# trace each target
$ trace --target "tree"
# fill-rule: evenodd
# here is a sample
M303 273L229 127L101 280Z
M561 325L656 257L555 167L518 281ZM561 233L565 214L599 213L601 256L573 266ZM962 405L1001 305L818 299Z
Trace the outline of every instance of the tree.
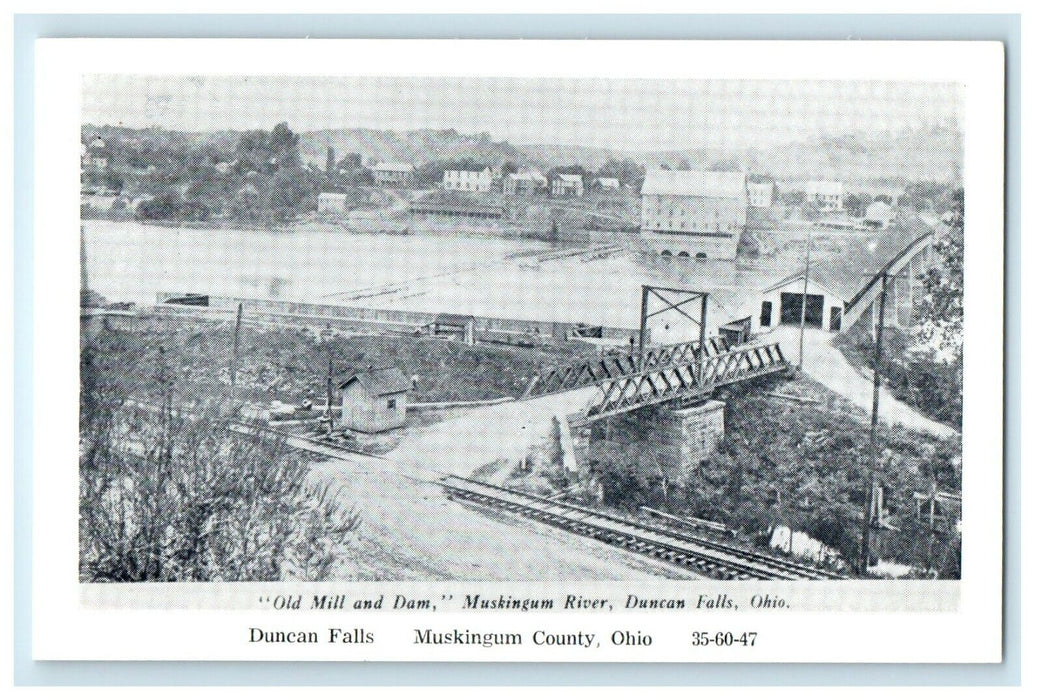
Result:
M935 247L939 257L938 263L928 270L921 278L924 288L923 298L916 310L918 322L918 339L925 345L933 349L940 358L961 364L963 336L963 306L964 290L963 267L964 246L963 219L964 197L963 189L959 188L952 195L952 210L955 216L939 237Z
M502 177L512 174L517 174L520 170L520 166L517 162L510 160L505 160L502 165L500 171Z
M859 195L852 193L848 193L844 198L843 203L843 207L850 216L857 217L863 217L866 212L866 201L870 201L866 195Z

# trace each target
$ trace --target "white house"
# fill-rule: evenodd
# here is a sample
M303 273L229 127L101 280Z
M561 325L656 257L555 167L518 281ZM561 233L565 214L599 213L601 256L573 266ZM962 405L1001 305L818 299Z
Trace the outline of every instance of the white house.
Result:
M888 204L882 201L873 201L866 209L866 214L864 220L866 225L878 228L888 228L893 219L893 208Z
M611 191L620 189L620 184L618 178L608 177L598 177L596 181L598 188L604 191Z
M773 201L774 183L770 182L766 183L760 183L748 182L748 189L749 206L756 208L770 208Z
M829 211L839 211L843 209L844 186L842 182L836 181L807 181L804 187L808 200L824 210Z
M537 171L526 171L507 175L503 180L503 193L508 195L521 194L532 194L541 190L545 190L548 184L546 177Z
M379 162L372 169L374 184L381 186L406 186L411 183L414 170L413 164L398 162Z
M450 191L489 192L492 186L493 176L491 168L487 167L480 171L454 170L446 170L443 174L443 189Z
M579 196L583 196L583 180L581 175L557 173L554 177L551 188L551 193L553 197Z
M718 259L734 259L737 254L737 246L746 223L748 200L745 174L738 172L652 170L647 173L642 188L641 237L654 252L663 256L671 256Z
M346 212L347 195L342 193L331 193L323 192L318 195L317 208L318 213L323 214L341 214Z

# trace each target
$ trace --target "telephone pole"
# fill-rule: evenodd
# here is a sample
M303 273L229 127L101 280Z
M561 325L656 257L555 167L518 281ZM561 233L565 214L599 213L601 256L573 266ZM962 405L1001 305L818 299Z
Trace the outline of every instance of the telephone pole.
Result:
M801 305L799 346L798 363L798 368L802 370L804 351L804 339L806 320L806 313L809 273L809 269L811 245L811 230L809 227L807 231L805 255L805 262L803 291Z
M231 410L233 415L237 414L236 403L236 388L238 359L240 348L240 332L243 310L243 304L240 302L237 307L236 317L234 325L232 355L230 370L230 396Z
M882 286L878 300L879 307L878 322L875 339L873 370L873 396L870 435L869 458L866 480L866 487L861 534L860 573L865 576L869 567L870 555L870 534L872 503L875 486L875 472L877 457L877 433L880 385L881 380L879 368L881 363L886 294L889 274L885 268L881 273L881 282Z
M326 345L327 351L327 366L326 389L326 413L328 421L328 430L331 435L333 431L333 424L332 399L333 393L332 386L333 364L332 351L331 344L327 341Z

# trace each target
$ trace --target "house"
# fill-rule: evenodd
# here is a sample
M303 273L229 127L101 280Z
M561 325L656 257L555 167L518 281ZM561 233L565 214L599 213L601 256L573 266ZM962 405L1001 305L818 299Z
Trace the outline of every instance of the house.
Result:
M374 183L378 186L403 187L411 184L414 168L412 164L400 162L378 162L372 169Z
M583 180L581 175L559 173L554 176L551 188L551 194L555 197L578 197L583 195Z
M773 202L774 188L774 182L763 182L748 182L748 198L750 207L759 208L770 208Z
M509 195L521 194L528 195L545 190L548 185L547 178L537 171L527 171L507 175L503 180L503 193Z
M318 195L317 206L317 210L319 214L340 214L345 213L347 206L347 195L343 193L335 193L323 192Z
M740 172L652 170L647 173L642 188L641 237L655 252L664 256L672 256L720 259L735 259L738 243L746 224L748 197L745 174Z
M446 170L443 174L443 189L450 191L485 192L489 192L492 186L493 176L491 168L487 167L480 171L454 170Z
M603 191L612 191L620 189L620 184L618 178L608 177L598 177L595 181L596 187Z
M864 222L867 226L878 228L888 228L893 219L893 208L888 204L882 201L875 201L867 206Z
M435 318L434 322L429 325L429 331L431 335L446 337L463 342L468 345L474 345L476 321L475 316L450 313L439 313Z
M808 201L815 204L821 209L827 211L839 211L843 209L844 186L842 182L834 181L807 181L804 187Z
M376 433L403 427L406 423L407 392L410 387L410 382L402 372L395 367L369 369L355 373L337 386L342 393L341 421L344 427L351 430L368 433Z

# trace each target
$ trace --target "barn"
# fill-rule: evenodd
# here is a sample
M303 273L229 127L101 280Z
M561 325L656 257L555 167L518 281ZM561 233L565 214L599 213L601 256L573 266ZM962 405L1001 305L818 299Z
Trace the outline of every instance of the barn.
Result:
M784 279L773 286L763 291L759 319L759 328L764 329L775 327L779 325L800 325L800 312L803 307L804 281L803 272ZM837 292L823 282L813 269L806 283L806 293L805 322L807 327L836 331L841 330L842 317L846 302L843 293Z
M407 392L410 386L409 380L396 366L387 368L369 369L355 373L338 385L342 395L342 423L345 428L366 433L377 433L405 426L406 422Z

